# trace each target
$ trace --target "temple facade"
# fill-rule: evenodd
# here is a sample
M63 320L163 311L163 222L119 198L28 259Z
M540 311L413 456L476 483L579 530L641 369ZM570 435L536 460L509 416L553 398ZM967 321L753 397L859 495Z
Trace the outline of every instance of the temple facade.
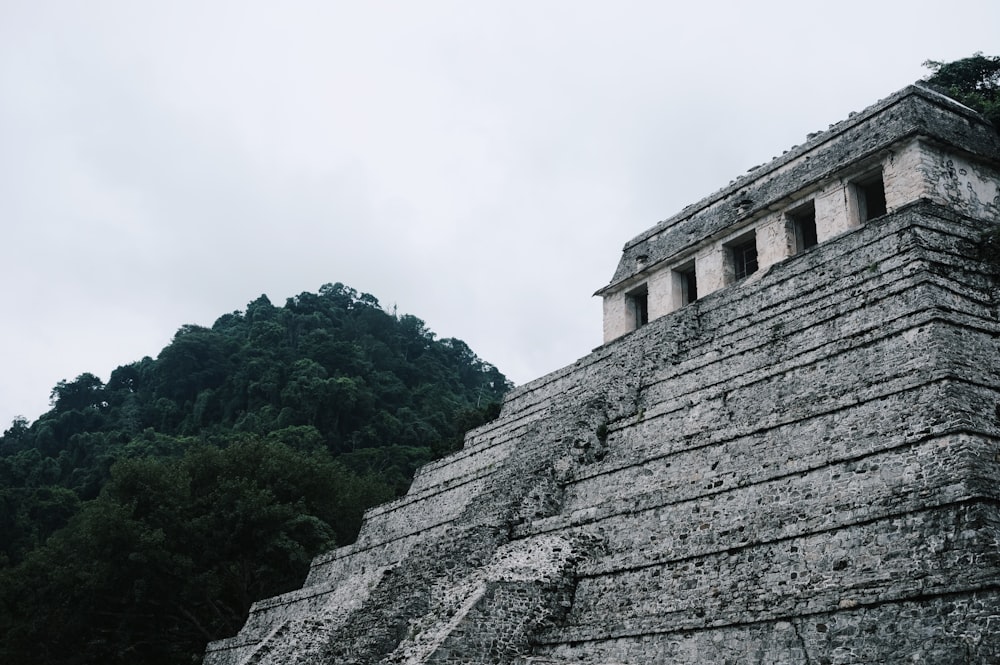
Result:
M996 218L998 193L995 167L971 157L990 141L973 130L962 142L944 109L960 112L965 108L924 87L911 86L817 135L770 163L756 168L725 188L651 228L625 245L621 262L610 284L597 292L604 300L604 342L608 342L719 289L765 274L771 266L888 213L921 200L935 201L969 214Z
M628 663L800 665L1000 662L1000 268L996 250L1000 217L1000 136L980 115L917 84L841 122L628 242L604 298L604 344L574 364L512 390L497 420L468 433L462 450L419 469L407 496L368 511L357 542L317 557L301 590L256 602L240 634L208 645L207 665L424 663L440 665L573 663L607 665Z

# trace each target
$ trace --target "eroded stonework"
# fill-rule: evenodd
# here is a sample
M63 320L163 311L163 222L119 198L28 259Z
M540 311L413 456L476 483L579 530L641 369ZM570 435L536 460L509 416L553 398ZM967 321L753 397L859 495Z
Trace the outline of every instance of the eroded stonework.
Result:
M1000 663L1000 385L996 267L977 260L976 243L1000 218L1000 138L977 115L931 92L911 86L629 242L612 283L601 291L612 312L641 281L647 285L648 324L620 332L578 363L513 390L496 421L469 433L463 450L420 469L407 496L369 511L357 543L317 557L302 590L256 603L241 634L209 645L206 664L513 663L672 663L699 664ZM764 240L756 273L658 309L655 281L687 261L725 251L728 239L751 231ZM875 169L881 174L885 211L865 219L851 212L850 185ZM803 201L814 201L816 244L792 251L786 225Z

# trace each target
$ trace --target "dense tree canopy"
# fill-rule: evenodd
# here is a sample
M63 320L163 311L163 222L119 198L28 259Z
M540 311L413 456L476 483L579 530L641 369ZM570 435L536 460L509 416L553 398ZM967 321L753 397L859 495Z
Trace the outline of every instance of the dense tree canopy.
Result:
M58 383L51 392L51 409L32 423L18 417L0 438L0 663L188 663L200 656L206 642L238 631L253 600L298 587L314 554L355 539L364 509L404 492L416 467L459 447L464 431L494 416L509 381L458 339L437 340L418 317L386 313L374 297L335 283L293 298L277 308L263 295L241 311L223 315L210 328L184 325L161 353L115 369L106 383L90 372Z
M1000 129L1000 56L985 56L980 52L976 52L973 56L948 63L930 60L922 63L933 72L925 81L946 94L984 115L994 126Z

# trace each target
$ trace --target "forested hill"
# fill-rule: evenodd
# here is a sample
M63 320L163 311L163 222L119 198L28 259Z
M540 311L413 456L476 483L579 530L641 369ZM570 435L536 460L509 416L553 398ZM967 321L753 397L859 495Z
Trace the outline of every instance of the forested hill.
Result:
M459 339L437 339L418 317L385 312L374 297L335 283L290 299L278 308L262 295L244 310L221 316L211 328L185 325L155 359L149 357L114 370L106 384L89 372L53 387L50 410L33 423L17 418L0 438L0 663L190 663L199 659L206 641L236 633L253 601L298 587L314 554L354 541L364 509L404 493L415 467L461 446L463 432L493 417L510 382Z

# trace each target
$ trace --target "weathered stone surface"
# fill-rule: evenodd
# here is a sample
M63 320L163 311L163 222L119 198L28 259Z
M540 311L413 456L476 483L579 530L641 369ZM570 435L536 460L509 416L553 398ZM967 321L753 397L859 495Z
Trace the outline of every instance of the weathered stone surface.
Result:
M421 469L406 497L369 511L357 543L316 558L304 589L256 604L241 635L209 645L208 665L263 663L581 663L796 664L1000 662L1000 345L995 267L979 262L974 246L988 227L1000 223L1000 140L975 116L923 89L909 87L630 242L608 293L646 273L632 271L639 251L651 259L722 241L729 224L768 222L805 192L847 191L854 173L880 160L888 213L825 235L815 247L779 257L749 278L722 287L607 343L576 363L512 391L497 421L467 434L464 450ZM723 202L748 199L742 210L723 213ZM816 199L816 215L840 213Z

